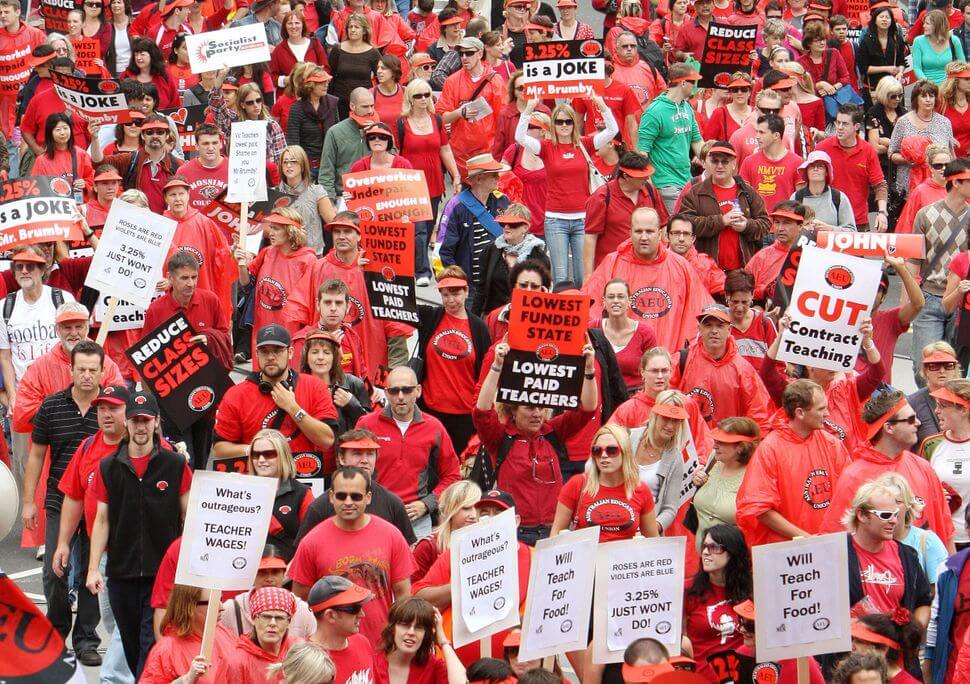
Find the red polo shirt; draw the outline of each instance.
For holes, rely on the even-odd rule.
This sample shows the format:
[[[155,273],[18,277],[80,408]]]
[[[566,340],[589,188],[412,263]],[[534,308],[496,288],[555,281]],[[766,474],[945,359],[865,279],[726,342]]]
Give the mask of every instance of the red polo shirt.
[[[696,18],[691,21],[685,21],[680,31],[674,39],[673,46],[675,50],[691,53],[696,59],[700,60],[703,54],[704,45],[706,40],[708,29],[700,24]]]
[[[612,179],[605,185],[600,187],[590,197],[585,204],[586,220],[586,233],[598,236],[594,258],[594,267],[598,265],[607,254],[615,251],[623,241],[629,239],[632,213],[636,208],[653,207],[658,213],[661,225],[667,224],[668,213],[658,191],[654,190],[655,202],[646,187],[642,188],[638,194],[636,206],[620,188],[618,179]]]
[[[817,149],[825,152],[830,156],[834,168],[838,170],[834,178],[830,180],[830,184],[848,196],[854,212],[856,225],[868,225],[868,197],[871,188],[885,181],[877,153],[869,143],[859,138],[856,145],[845,149],[834,135],[818,143]]]

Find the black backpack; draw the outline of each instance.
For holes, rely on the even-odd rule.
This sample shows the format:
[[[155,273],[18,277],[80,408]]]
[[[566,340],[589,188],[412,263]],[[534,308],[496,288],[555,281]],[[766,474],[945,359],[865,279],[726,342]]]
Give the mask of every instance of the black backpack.
[[[476,483],[484,492],[495,488],[499,470],[509,454],[516,436],[507,433],[503,438],[495,458],[494,467],[484,444],[480,445],[475,454],[475,460],[468,475],[467,479]],[[568,453],[558,436],[553,430],[546,434],[541,436],[552,446],[558,457],[560,464],[568,460]]]
[[[18,292],[12,292],[4,298],[2,313],[4,324],[9,326],[10,319],[12,315],[16,302]],[[52,286],[49,293],[55,310],[61,306],[65,302],[64,295],[64,290]]]
[[[668,76],[668,71],[661,48],[653,41],[649,37],[645,31],[642,35],[636,35],[636,44],[639,57],[648,64],[666,80]]]

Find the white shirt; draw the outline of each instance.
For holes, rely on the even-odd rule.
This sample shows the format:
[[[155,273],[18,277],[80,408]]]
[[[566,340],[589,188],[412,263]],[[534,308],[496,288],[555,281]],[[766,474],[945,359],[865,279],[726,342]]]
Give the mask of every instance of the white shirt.
[[[26,371],[35,360],[52,349],[58,342],[54,321],[56,311],[51,294],[52,288],[44,284],[40,297],[32,305],[26,301],[22,290],[17,292],[16,301],[8,323],[0,315],[0,349],[10,349],[16,381],[21,380]],[[75,302],[71,293],[63,291],[64,302]]]
[[[959,509],[952,514],[955,531],[954,542],[959,543],[965,543],[970,541],[965,529],[964,517],[970,494],[970,441],[960,442],[945,439],[934,449],[930,462],[934,470],[942,481],[950,485],[962,497],[963,501]]]

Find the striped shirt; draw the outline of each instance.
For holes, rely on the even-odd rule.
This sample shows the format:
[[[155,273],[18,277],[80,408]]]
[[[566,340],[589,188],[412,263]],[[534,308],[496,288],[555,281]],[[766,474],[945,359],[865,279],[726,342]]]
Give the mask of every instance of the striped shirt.
[[[89,406],[87,413],[82,416],[78,406],[72,395],[73,384],[62,391],[52,394],[45,398],[35,416],[33,423],[32,440],[34,444],[50,447],[51,462],[45,499],[45,509],[60,511],[64,494],[58,489],[58,484],[79,444],[87,437],[98,432],[97,410],[95,406]]]
[[[940,296],[944,294],[947,277],[947,267],[954,256],[967,248],[967,229],[970,212],[963,210],[960,215],[954,214],[943,199],[921,208],[913,221],[913,234],[921,234],[925,237],[926,255],[923,260],[911,259],[910,263],[919,263],[922,289],[929,294]]]

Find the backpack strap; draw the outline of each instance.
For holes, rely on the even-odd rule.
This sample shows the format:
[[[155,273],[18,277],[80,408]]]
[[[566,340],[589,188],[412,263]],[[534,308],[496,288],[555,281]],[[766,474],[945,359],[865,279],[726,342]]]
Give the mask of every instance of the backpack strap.
[[[61,306],[64,302],[64,291],[58,288],[51,288],[51,297],[55,310]]]
[[[127,189],[131,189],[135,188],[134,180],[134,174],[139,158],[139,150],[137,150],[131,154],[128,168],[125,174],[124,181],[124,187]]]
[[[17,293],[15,292],[7,295],[4,300],[2,314],[5,325],[9,326],[9,322],[15,306]]]
[[[404,119],[403,115],[396,120],[398,151],[399,150],[403,149],[403,144],[406,128]]]
[[[685,370],[688,357],[689,353],[689,348],[686,344],[679,352],[679,358],[678,362],[679,374],[682,378]]]
[[[514,442],[514,436],[510,434],[506,434],[503,438],[496,455],[494,471],[495,482],[497,483],[499,469],[506,459]]]
[[[568,461],[568,452],[557,433],[555,431],[551,431],[542,436],[553,448],[557,455],[558,459],[561,463]]]

